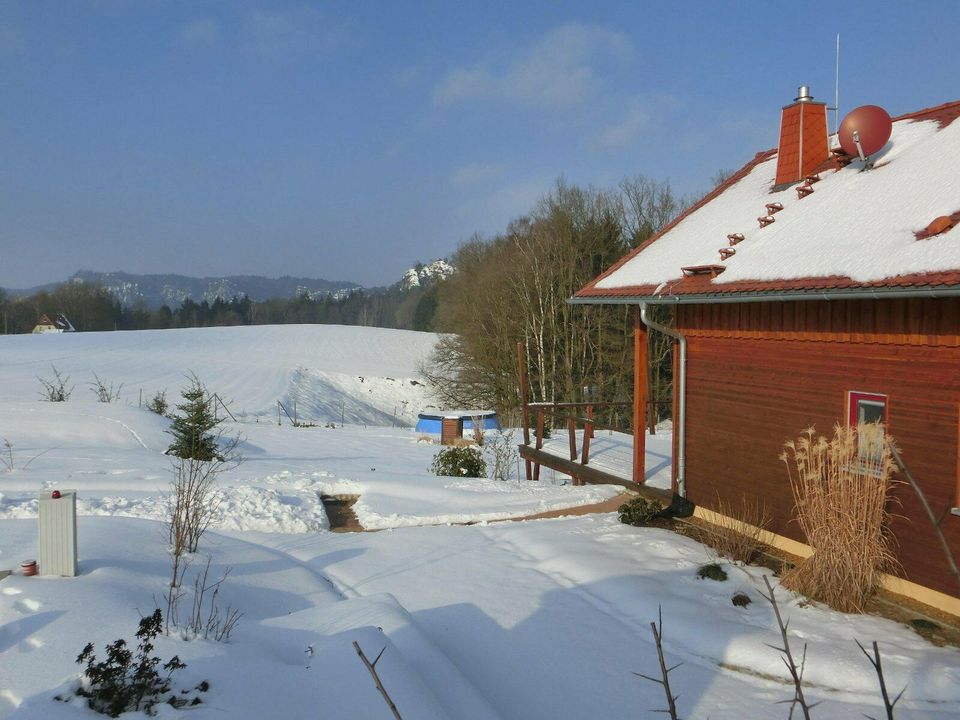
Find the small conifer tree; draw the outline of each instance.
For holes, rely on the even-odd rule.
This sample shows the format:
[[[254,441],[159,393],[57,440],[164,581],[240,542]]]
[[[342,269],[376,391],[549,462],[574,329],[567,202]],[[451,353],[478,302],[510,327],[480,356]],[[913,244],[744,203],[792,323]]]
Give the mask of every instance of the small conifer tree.
[[[224,457],[220,454],[215,436],[210,433],[220,422],[214,415],[211,405],[211,400],[204,386],[196,377],[192,375],[190,385],[182,391],[183,402],[176,406],[179,411],[174,417],[169,432],[175,439],[168,449],[167,454],[186,459],[193,459],[203,461],[224,461]]]

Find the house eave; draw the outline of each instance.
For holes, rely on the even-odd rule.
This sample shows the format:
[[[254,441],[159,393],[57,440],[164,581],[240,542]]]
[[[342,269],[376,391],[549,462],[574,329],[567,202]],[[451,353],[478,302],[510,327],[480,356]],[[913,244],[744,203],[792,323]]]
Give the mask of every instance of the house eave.
[[[642,295],[573,296],[566,301],[574,305],[636,305],[644,303],[658,305],[777,302],[821,300],[825,301],[859,299],[960,297],[960,285],[944,286],[880,287],[821,290],[800,290],[715,293]]]

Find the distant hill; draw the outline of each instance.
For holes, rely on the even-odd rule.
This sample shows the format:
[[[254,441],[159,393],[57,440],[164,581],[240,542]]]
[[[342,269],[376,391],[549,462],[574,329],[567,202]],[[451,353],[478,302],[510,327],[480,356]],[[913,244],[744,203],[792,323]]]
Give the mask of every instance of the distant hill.
[[[142,303],[150,310],[165,305],[175,309],[187,298],[196,302],[232,299],[245,296],[256,302],[274,298],[291,298],[306,294],[315,300],[329,295],[339,299],[362,288],[353,282],[287,276],[276,278],[249,275],[197,278],[174,274],[139,275],[122,272],[100,272],[80,270],[67,281],[96,283],[105,287],[125,306],[130,307]],[[28,295],[55,287],[61,283],[53,283],[28,289],[11,291],[14,295]]]

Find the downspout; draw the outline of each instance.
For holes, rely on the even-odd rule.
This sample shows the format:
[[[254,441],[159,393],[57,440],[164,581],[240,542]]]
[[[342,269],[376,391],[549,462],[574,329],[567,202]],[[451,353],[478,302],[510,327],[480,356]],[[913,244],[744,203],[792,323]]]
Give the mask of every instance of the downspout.
[[[678,494],[682,497],[686,497],[685,476],[685,449],[686,443],[685,432],[686,410],[686,385],[687,343],[686,338],[677,331],[653,320],[647,315],[648,305],[644,302],[640,302],[640,314],[641,320],[646,327],[656,330],[678,341],[680,350],[679,356],[678,407],[678,416],[674,432],[678,432],[677,483]]]

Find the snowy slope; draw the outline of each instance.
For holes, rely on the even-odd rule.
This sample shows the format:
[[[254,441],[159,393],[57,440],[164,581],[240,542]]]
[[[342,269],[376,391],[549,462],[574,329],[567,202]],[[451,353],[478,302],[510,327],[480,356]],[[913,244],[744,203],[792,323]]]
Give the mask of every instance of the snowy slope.
[[[346,423],[382,425],[414,425],[418,412],[431,404],[424,385],[419,382],[418,364],[428,356],[436,340],[435,334],[376,328],[323,325],[287,325],[45,335],[0,336],[0,370],[3,374],[0,402],[38,399],[41,388],[38,377],[51,378],[53,365],[76,386],[72,400],[90,404],[95,398],[88,388],[94,374],[113,386],[123,385],[121,400],[127,404],[138,404],[142,389],[144,401],[160,390],[167,390],[168,400],[176,400],[188,374],[193,373],[226,402],[235,416],[245,419],[276,417],[278,400],[292,413],[295,400],[300,421],[319,423],[340,422],[342,416]]]
[[[487,521],[596,502],[619,491],[613,486],[568,487],[551,483],[502,482],[434,477],[427,469],[437,447],[405,428],[351,425],[342,428],[277,426],[270,411],[271,397],[294,386],[299,362],[311,363],[301,379],[365,377],[352,390],[390,402],[392,398],[367,391],[372,380],[401,379],[413,369],[411,346],[420,335],[346,329],[316,334],[310,349],[298,349],[298,329],[236,329],[0,339],[0,436],[11,443],[0,466],[0,571],[37,555],[37,495],[54,487],[78,488],[80,576],[67,579],[13,575],[0,580],[0,719],[94,718],[84,707],[52,700],[72,687],[79,674],[74,660],[85,643],[130,639],[141,614],[152,611],[170,580],[163,520],[169,472],[167,420],[129,403],[99,404],[84,386],[69,403],[39,402],[36,377],[52,362],[78,378],[93,370],[112,382],[174,382],[185,360],[194,360],[250,409],[265,402],[265,416],[225,424],[226,434],[240,438],[244,463],[220,477],[218,524],[204,537],[194,566],[211,556],[215,574],[233,568],[220,597],[245,614],[229,643],[161,637],[156,646],[164,659],[177,652],[188,664],[176,687],[212,683],[202,705],[189,710],[190,718],[387,718],[390,714],[352,648],[354,640],[371,656],[385,650],[378,670],[404,718],[633,718],[663,707],[662,689],[633,673],[658,673],[649,625],[662,605],[667,662],[683,662],[671,676],[682,717],[718,720],[785,717],[786,673],[772,645],[780,641],[771,611],[760,596],[760,569],[726,565],[731,578],[723,583],[696,579],[696,567],[714,556],[702,545],[660,529],[623,527],[613,515],[494,524]],[[796,651],[809,644],[808,691],[820,719],[881,716],[873,671],[852,641],[879,640],[889,685],[907,690],[896,712],[900,720],[943,719],[960,716],[960,657],[954,648],[934,648],[908,628],[879,618],[842,615],[779,591]],[[319,496],[326,493],[357,494],[361,521],[383,532],[330,534]],[[746,609],[731,605],[734,591],[754,599]],[[160,717],[185,717],[165,706]],[[472,521],[471,527],[435,525]]]

